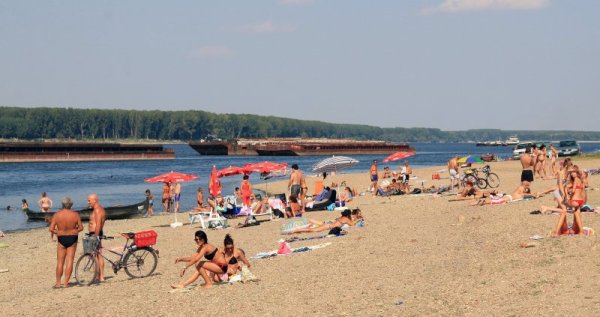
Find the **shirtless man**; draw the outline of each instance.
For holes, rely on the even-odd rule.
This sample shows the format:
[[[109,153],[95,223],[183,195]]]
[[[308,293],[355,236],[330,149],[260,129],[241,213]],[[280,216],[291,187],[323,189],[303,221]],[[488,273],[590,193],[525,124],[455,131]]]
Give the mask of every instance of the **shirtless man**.
[[[449,160],[447,165],[448,167],[449,176],[450,180],[450,185],[452,189],[453,192],[454,189],[455,183],[455,181],[458,188],[458,191],[460,191],[461,187],[459,179],[460,179],[459,167],[458,160],[459,156],[456,155]]]
[[[53,288],[61,288],[61,279],[64,271],[64,279],[63,284],[66,289],[72,274],[74,258],[77,249],[78,233],[82,231],[83,227],[79,213],[71,210],[73,202],[69,197],[62,198],[62,209],[57,212],[53,215],[49,229],[50,232],[56,235],[58,240],[57,249],[56,281]],[[66,271],[64,269],[66,259]]]
[[[175,212],[179,212],[180,208],[180,201],[181,191],[181,187],[180,183],[176,183],[175,186],[174,190]]]
[[[293,164],[292,166],[292,170],[288,184],[288,188],[290,191],[290,196],[294,196],[298,197],[300,194],[301,190],[301,186],[303,175],[299,168],[297,164]]]
[[[106,218],[105,209],[100,205],[97,194],[90,194],[87,199],[88,200],[88,204],[93,210],[90,216],[88,227],[89,235],[99,237],[104,235],[103,229]],[[98,280],[103,283],[104,279],[104,262],[102,257],[99,252],[97,256],[97,260],[99,265],[99,273]]]
[[[163,184],[161,200],[163,205],[163,213],[165,212],[169,212],[169,196],[170,186],[169,182],[164,182]]]
[[[370,168],[370,171],[371,189],[373,193],[373,196],[376,196],[378,187],[377,182],[378,184],[378,175],[377,160],[374,160]]]
[[[534,168],[535,161],[534,157],[531,156],[531,148],[527,147],[524,153],[521,154],[520,159],[522,166],[521,182],[527,181],[528,182],[532,182],[534,179],[533,166]]]

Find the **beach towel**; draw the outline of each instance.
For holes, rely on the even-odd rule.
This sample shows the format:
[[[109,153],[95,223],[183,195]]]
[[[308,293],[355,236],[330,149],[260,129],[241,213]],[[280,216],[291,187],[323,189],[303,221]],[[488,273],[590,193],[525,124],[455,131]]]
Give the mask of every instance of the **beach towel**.
[[[343,236],[347,234],[347,232],[343,231],[338,235],[329,234],[327,235],[323,235],[308,237],[294,237],[286,239],[285,242],[292,243],[292,242],[305,241],[320,239],[330,238],[335,237],[339,237]]]
[[[331,244],[329,241],[328,243],[318,244],[320,245],[308,246],[300,247],[291,249],[292,253],[289,254],[294,254],[318,249],[323,248]],[[277,252],[279,250],[271,250],[273,251],[264,252],[260,252],[253,256],[252,259],[263,259],[268,258],[275,257],[279,255]]]
[[[291,233],[294,229],[304,228],[308,228],[310,225],[308,221],[309,220],[305,218],[301,218],[303,219],[291,221],[281,226],[281,234],[287,234]]]
[[[237,283],[241,283],[256,282],[260,281],[248,268],[246,265],[242,265],[240,271],[236,274],[228,277],[226,281],[216,282],[212,285],[227,285],[227,284],[231,285]],[[199,286],[198,284],[192,284],[180,289],[173,289],[169,290],[170,293],[174,293],[189,292]]]

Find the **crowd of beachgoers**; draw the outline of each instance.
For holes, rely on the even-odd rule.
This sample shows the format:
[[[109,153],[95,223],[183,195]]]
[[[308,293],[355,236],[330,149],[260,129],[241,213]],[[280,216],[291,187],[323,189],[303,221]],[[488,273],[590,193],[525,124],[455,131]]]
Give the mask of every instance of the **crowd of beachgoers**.
[[[571,158],[559,159],[557,153],[551,149],[548,157],[546,149],[528,148],[520,157],[520,181],[511,186],[514,190],[504,193],[497,189],[482,189],[466,175],[478,172],[468,163],[463,163],[458,156],[450,157],[445,168],[436,172],[448,175],[434,185],[426,186],[424,178],[417,178],[407,159],[399,164],[398,170],[385,167],[380,171],[377,160],[373,162],[363,182],[352,177],[352,182],[344,180],[344,173],[311,175],[310,188],[305,173],[294,164],[284,187],[288,191],[276,194],[283,186],[277,186],[270,192],[264,192],[265,186],[260,187],[260,194],[246,175],[232,193],[225,194],[219,181],[212,180],[206,188],[197,188],[197,204],[192,210],[180,211],[181,186],[180,182],[164,182],[162,191],[160,212],[155,212],[154,194],[146,190],[148,207],[144,216],[150,218],[158,214],[169,215],[187,213],[191,226],[196,227],[189,237],[194,239],[195,253],[160,259],[180,266],[179,276],[171,276],[173,290],[188,290],[197,284],[207,289],[217,283],[243,281],[242,274],[253,268],[251,260],[296,252],[288,243],[292,242],[352,235],[353,227],[363,227],[365,223],[364,203],[356,203],[367,198],[384,202],[393,197],[421,197],[425,199],[445,199],[449,202],[467,201],[466,209],[490,205],[494,206],[532,200],[551,195],[555,205],[542,204],[530,214],[556,214],[557,220],[547,236],[593,235],[593,230],[583,226],[582,212],[595,211],[588,203],[589,177],[593,172],[579,167]],[[93,211],[85,228],[78,214],[71,209],[73,202],[68,196],[61,199],[61,208],[55,208],[50,198],[44,192],[38,202],[41,211],[53,213],[48,223],[51,238],[57,240],[56,249],[57,261],[54,288],[67,288],[74,285],[72,275],[80,232],[85,230],[90,237],[102,237],[112,223],[106,221],[106,215],[98,194],[90,194],[87,201]],[[260,227],[267,221],[280,221],[279,234],[284,235],[275,253],[259,253],[256,257],[246,253],[248,246],[241,240],[234,242],[235,229],[252,230],[273,230]],[[329,221],[310,216],[311,212],[326,210],[338,213],[338,217],[328,216]],[[105,280],[103,258],[98,254],[100,266],[95,282],[101,285]],[[210,237],[215,230],[227,230],[222,242],[215,243]],[[531,189],[533,182],[543,182],[549,185],[539,184],[544,188],[535,192]],[[29,206],[24,199],[22,209],[26,210]],[[491,168],[487,162],[481,169]],[[302,238],[302,234],[318,234]],[[569,214],[574,219],[568,222]]]

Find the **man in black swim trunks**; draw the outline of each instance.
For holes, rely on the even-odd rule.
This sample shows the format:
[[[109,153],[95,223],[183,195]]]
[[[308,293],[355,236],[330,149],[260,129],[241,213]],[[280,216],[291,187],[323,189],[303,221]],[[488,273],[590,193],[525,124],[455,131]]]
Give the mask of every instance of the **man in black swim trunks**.
[[[78,233],[82,231],[83,227],[79,213],[72,210],[73,201],[68,197],[62,198],[62,209],[53,215],[50,226],[50,232],[57,235],[58,242],[57,249],[56,282],[54,288],[61,288],[61,281],[66,258],[66,270],[64,270],[64,280],[63,284],[66,289],[72,274],[74,258],[77,249]]]
[[[523,170],[522,171],[521,178],[521,182],[525,181],[532,182],[533,182],[534,178],[533,170],[535,163],[535,158],[531,156],[531,148],[527,147],[524,153],[522,153],[520,157],[520,161],[522,165]]]

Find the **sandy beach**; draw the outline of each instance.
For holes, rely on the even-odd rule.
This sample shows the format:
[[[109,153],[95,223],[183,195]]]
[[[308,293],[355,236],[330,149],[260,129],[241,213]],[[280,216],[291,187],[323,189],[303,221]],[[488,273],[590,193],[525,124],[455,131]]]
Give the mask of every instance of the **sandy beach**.
[[[493,206],[471,207],[467,201],[448,202],[448,197],[434,197],[429,195],[373,197],[368,193],[356,198],[349,206],[361,208],[366,219],[366,227],[351,228],[345,237],[326,239],[332,245],[313,251],[267,259],[250,260],[253,272],[261,281],[252,283],[216,286],[208,290],[196,288],[188,292],[170,293],[170,285],[181,280],[178,274],[182,264],[173,264],[176,256],[187,256],[196,252],[193,235],[200,225],[189,226],[187,214],[177,215],[184,227],[170,228],[175,216],[166,215],[140,219],[106,221],[105,235],[116,236],[121,232],[152,229],[158,232],[159,263],[155,275],[141,279],[129,279],[123,270],[116,275],[109,271],[106,283],[86,287],[76,286],[66,289],[53,290],[56,259],[56,242],[52,242],[46,228],[9,233],[0,242],[9,246],[0,249],[0,269],[9,269],[0,275],[0,301],[4,316],[47,315],[51,316],[82,315],[90,316],[135,314],[144,316],[223,315],[277,316],[306,315],[329,316],[383,315],[422,316],[523,316],[596,315],[600,308],[600,283],[597,257],[600,253],[599,236],[547,238],[558,216],[528,214],[533,210],[553,203],[550,195],[534,200]],[[237,245],[251,255],[276,249],[280,238],[279,229],[285,219],[242,229],[207,230],[209,242],[221,247],[225,233],[231,233]],[[520,174],[519,161],[491,162],[492,170],[501,177],[500,191],[511,192],[518,185]],[[328,177],[326,181],[345,182],[363,193],[369,185],[367,170],[363,174],[340,174]],[[432,173],[445,167],[414,169],[413,185],[448,185],[448,179],[431,180]],[[590,176],[589,206],[600,206],[600,176]],[[583,225],[600,231],[600,214],[583,213]],[[581,168],[600,168],[600,159],[574,159]],[[554,187],[555,180],[536,180],[532,185],[533,192]],[[336,218],[339,212],[308,212],[307,217],[325,220]],[[287,180],[267,184],[270,192],[286,192]],[[321,244],[324,239],[292,243],[292,247]],[[315,177],[308,177],[309,192],[313,193]],[[108,246],[117,246],[125,240],[117,237]],[[546,238],[534,242],[528,238],[537,234]],[[244,219],[229,221],[233,226]],[[532,247],[522,248],[521,243],[528,243]],[[76,257],[82,253],[81,242]]]

